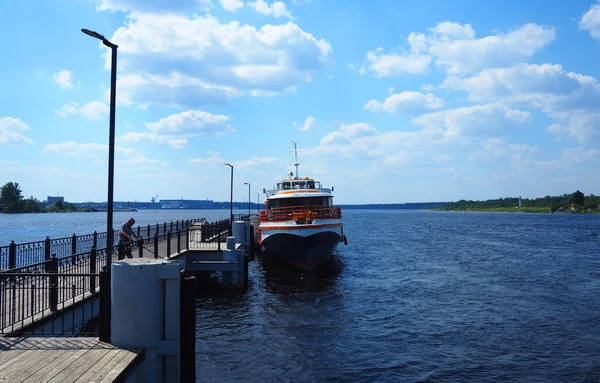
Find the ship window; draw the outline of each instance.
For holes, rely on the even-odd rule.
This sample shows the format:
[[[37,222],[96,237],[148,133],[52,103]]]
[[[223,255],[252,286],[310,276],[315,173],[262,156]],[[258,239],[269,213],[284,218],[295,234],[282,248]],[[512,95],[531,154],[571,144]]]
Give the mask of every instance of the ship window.
[[[284,184],[283,182],[283,190],[289,190],[290,188],[290,184],[289,182],[285,182]]]
[[[308,186],[306,186],[310,189],[314,189],[315,188],[315,184],[314,181],[308,181]]]

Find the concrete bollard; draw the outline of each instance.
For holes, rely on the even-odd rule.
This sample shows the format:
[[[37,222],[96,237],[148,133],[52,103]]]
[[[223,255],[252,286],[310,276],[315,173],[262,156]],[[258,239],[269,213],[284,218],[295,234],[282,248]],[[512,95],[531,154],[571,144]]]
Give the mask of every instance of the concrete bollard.
[[[235,250],[236,240],[236,238],[232,236],[228,236],[226,239],[226,248],[229,250]]]
[[[163,376],[169,381],[179,381],[180,373],[180,263],[170,262],[149,258],[133,258],[111,264],[111,344],[121,348],[143,348],[145,352],[145,360],[136,373],[136,377],[141,381],[152,383],[163,383]]]

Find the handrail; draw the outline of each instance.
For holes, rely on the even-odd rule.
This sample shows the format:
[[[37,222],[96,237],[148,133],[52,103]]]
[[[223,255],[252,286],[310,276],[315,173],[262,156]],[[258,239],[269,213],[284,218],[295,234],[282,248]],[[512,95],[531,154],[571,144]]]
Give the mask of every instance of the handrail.
[[[291,207],[272,208],[268,210],[264,210],[260,212],[260,218],[261,222],[286,221],[301,219],[317,220],[328,219],[341,219],[342,217],[341,208],[332,206],[289,206]]]

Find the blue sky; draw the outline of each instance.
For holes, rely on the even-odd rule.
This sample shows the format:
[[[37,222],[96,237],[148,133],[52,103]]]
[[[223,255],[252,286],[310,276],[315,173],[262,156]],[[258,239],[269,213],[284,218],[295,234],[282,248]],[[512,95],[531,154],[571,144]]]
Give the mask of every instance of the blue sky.
[[[19,182],[25,195],[41,199],[58,194],[73,202],[106,201],[110,70],[110,51],[99,42],[79,32],[81,28],[95,30],[119,46],[116,122],[115,200],[150,201],[150,197],[229,200],[229,169],[224,162],[234,164],[234,200],[247,201],[249,181],[253,202],[261,189],[271,187],[293,168],[293,141],[298,142],[300,175],[314,177],[335,188],[336,203],[391,203],[556,195],[580,190],[587,194],[600,194],[600,85],[600,3],[592,1],[359,0],[183,0],[175,2],[154,0],[0,0],[1,89],[0,94],[0,183]]]

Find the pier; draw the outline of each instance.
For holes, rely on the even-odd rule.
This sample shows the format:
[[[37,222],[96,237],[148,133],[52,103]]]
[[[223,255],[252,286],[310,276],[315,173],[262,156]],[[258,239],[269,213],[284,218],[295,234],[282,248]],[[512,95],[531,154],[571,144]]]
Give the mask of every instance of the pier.
[[[222,286],[246,289],[248,281],[248,262],[252,260],[253,235],[248,217],[240,216],[235,223],[228,220],[211,222],[201,219],[135,227],[139,240],[128,249],[123,244],[105,248],[107,233],[100,233],[56,239],[47,238],[43,241],[0,247],[0,381],[112,381],[129,377],[127,381],[146,381],[135,367],[149,361],[156,365],[157,355],[148,356],[143,347],[117,347],[111,343],[111,321],[115,321],[114,312],[111,318],[111,307],[120,295],[111,295],[111,283],[106,266],[109,256],[114,267],[138,264],[148,268],[161,264],[175,266],[180,271],[174,274],[179,287],[187,279],[193,280],[193,287],[186,281],[187,289],[171,288],[171,300],[179,302],[191,289],[195,291],[196,279],[186,277],[219,273]],[[181,350],[188,349],[186,359],[176,352],[182,365],[187,363],[186,371],[194,371],[194,344],[184,347],[185,339],[194,339],[195,310],[185,305],[195,307],[195,295],[185,304],[170,307],[169,313],[178,312],[171,321],[171,333],[182,323],[188,323],[187,328],[193,332],[185,337],[178,335],[172,339],[181,344]],[[165,381],[194,381],[192,377],[178,374],[185,369],[178,365],[168,370],[182,379]],[[174,351],[172,341],[162,355],[167,360]],[[125,258],[127,250],[131,250],[131,258]],[[32,367],[33,360],[39,361]]]

